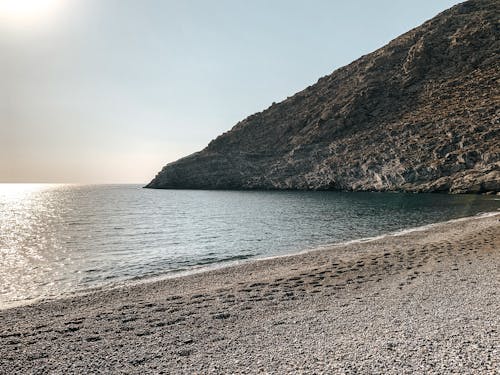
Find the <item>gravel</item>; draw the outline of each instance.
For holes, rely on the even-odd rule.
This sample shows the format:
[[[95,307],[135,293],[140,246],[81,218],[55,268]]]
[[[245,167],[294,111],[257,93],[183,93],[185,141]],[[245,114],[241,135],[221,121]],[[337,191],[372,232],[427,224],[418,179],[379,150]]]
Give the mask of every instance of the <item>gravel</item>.
[[[291,256],[242,263],[238,265],[177,278],[136,284],[110,290],[99,290],[75,297],[38,303],[0,311],[0,373],[40,374],[45,373],[258,373],[280,374],[287,373],[355,373],[388,374],[499,373],[500,281],[500,233],[499,214],[443,223],[418,231]]]

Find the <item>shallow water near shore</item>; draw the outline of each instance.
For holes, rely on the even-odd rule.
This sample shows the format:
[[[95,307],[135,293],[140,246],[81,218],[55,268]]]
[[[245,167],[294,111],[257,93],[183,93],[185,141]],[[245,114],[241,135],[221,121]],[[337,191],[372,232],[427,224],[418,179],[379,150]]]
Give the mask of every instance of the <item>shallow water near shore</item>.
[[[273,191],[210,191],[142,189],[140,185],[63,185],[41,184],[0,184],[0,308],[40,298],[58,297],[72,292],[133,279],[176,273],[238,260],[288,254],[328,244],[353,240],[500,209],[500,200],[496,196],[424,194]]]

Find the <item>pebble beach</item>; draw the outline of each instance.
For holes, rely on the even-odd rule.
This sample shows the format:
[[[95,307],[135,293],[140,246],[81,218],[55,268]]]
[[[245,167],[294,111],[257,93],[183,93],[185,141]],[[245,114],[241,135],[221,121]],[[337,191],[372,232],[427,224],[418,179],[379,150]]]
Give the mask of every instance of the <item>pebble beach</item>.
[[[0,373],[10,374],[133,373],[196,374],[254,373],[327,373],[416,374],[470,373],[493,374],[499,372],[500,326],[500,215],[493,214],[436,224],[419,230],[292,255],[248,262],[180,277],[132,284],[118,288],[97,290],[78,296],[0,310]]]

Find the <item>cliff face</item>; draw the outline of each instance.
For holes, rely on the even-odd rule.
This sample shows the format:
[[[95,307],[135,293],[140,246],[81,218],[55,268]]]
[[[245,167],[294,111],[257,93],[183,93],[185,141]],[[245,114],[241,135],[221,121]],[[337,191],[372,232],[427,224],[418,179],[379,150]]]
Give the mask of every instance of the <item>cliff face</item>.
[[[394,40],[387,45],[318,80],[315,84],[287,99],[247,118],[213,141],[203,150],[165,166],[146,187],[154,188],[225,189],[315,189],[397,191],[444,191],[453,193],[500,191],[500,59],[499,26],[500,2],[496,0],[472,0],[453,7]]]

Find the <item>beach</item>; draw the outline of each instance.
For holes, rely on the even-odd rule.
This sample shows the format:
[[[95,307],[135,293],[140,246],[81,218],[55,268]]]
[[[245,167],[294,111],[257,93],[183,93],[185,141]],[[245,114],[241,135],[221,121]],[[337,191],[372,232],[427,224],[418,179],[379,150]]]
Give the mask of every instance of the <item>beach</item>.
[[[382,373],[391,374],[436,373],[498,373],[500,312],[500,214],[451,221],[367,241],[353,242],[294,255],[258,260],[175,278],[137,283],[118,288],[98,290],[74,297],[41,302],[0,311],[0,373],[190,373]]]

